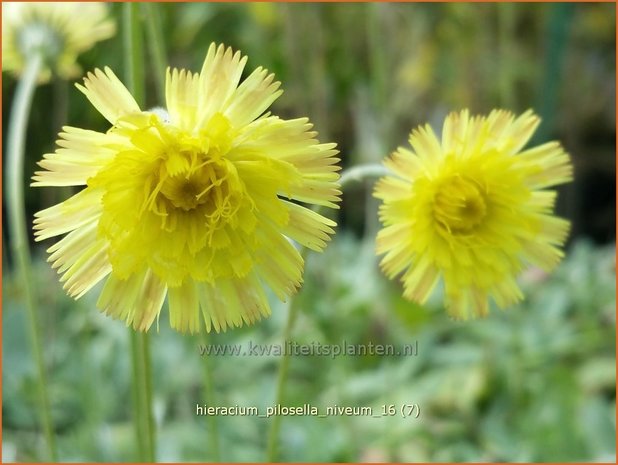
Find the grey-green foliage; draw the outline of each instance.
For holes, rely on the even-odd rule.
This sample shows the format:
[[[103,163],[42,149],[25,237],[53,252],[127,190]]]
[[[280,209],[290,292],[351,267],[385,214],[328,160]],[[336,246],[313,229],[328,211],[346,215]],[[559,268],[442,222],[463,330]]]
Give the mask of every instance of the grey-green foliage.
[[[377,418],[366,416],[288,416],[283,419],[281,450],[285,461],[595,461],[612,460],[615,447],[615,276],[613,247],[596,248],[586,242],[577,242],[553,275],[530,272],[521,277],[527,300],[504,313],[495,309],[487,319],[462,323],[450,320],[442,309],[440,295],[433,296],[424,308],[401,299],[400,285],[381,276],[371,244],[342,233],[329,247],[327,254],[309,256],[293,340],[301,344],[393,344],[396,348],[418,341],[418,355],[406,357],[292,357],[285,405],[298,406],[308,403],[324,411],[327,406],[368,406],[379,416],[384,405],[418,404],[422,412],[418,419],[397,415]],[[54,294],[46,297],[56,304],[42,307],[51,325],[45,332],[52,407],[61,456],[64,460],[130,461],[136,458],[131,414],[130,371],[127,334],[122,324],[100,315],[94,308],[95,295],[75,304],[63,295],[50,269],[39,263],[37,280]],[[203,360],[199,352],[200,337],[181,336],[169,330],[163,314],[159,332],[152,335],[155,416],[158,424],[157,447],[160,461],[212,460],[207,438],[212,426],[207,417],[195,416],[195,404],[205,404]],[[18,461],[38,459],[40,439],[36,432],[34,371],[25,339],[23,311],[18,303],[19,288],[11,279],[4,280],[3,432],[5,449]],[[257,406],[263,414],[273,403],[278,356],[211,356],[217,406]],[[223,461],[263,461],[269,418],[219,416],[217,420]],[[273,301],[273,317],[255,326],[208,337],[211,344],[279,344],[286,307]]]

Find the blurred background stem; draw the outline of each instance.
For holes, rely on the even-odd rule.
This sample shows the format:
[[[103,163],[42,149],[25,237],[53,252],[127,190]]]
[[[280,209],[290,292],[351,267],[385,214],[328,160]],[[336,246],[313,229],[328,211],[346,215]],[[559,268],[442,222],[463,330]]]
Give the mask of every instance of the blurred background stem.
[[[147,333],[136,333],[133,329],[129,329],[130,333],[133,369],[133,386],[135,425],[137,439],[141,461],[155,462],[156,453],[155,446],[155,427],[152,412],[152,396],[151,363],[149,341]],[[139,3],[127,3],[123,5],[125,65],[127,87],[139,105],[144,105],[144,78],[142,33],[140,25],[139,10]]]
[[[49,461],[56,462],[57,458],[47,387],[47,383],[36,304],[31,269],[31,261],[28,236],[26,228],[26,219],[23,182],[24,178],[25,140],[31,104],[43,58],[38,52],[30,55],[23,74],[18,82],[9,122],[8,137],[7,172],[7,205],[13,251],[13,258],[23,290],[25,303],[28,315],[31,346],[37,369],[39,411],[48,449]]]
[[[515,5],[509,2],[505,2],[496,5],[498,16],[498,44],[501,63],[498,69],[498,80],[499,100],[502,107],[510,110],[514,110],[514,102],[515,104],[512,66],[516,61],[512,54],[512,46],[515,23],[515,17],[513,13],[515,10]]]
[[[545,61],[544,73],[539,88],[537,110],[543,122],[533,137],[531,143],[535,144],[547,141],[555,130],[556,111],[559,94],[564,82],[563,75],[563,70],[569,39],[569,29],[575,10],[575,5],[564,3],[548,5],[549,11],[546,28]]]
[[[124,35],[123,35],[125,55],[125,66],[127,86],[136,101],[140,105],[144,105],[144,80],[143,57],[144,53],[143,46],[142,33],[139,16],[139,5],[135,5],[128,3],[123,5],[123,24]]]
[[[155,85],[157,92],[158,104],[164,106],[165,104],[165,81],[166,55],[165,44],[163,38],[163,34],[159,9],[161,4],[155,3],[145,3],[141,4],[144,9],[146,24],[147,43],[152,61],[151,71],[154,73]]]

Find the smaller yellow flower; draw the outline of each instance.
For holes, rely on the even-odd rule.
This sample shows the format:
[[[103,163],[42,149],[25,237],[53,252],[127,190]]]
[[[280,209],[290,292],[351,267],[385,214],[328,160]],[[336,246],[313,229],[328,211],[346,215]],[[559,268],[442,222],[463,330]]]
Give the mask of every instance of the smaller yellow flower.
[[[445,302],[450,315],[460,319],[487,315],[490,296],[501,309],[523,298],[516,281],[518,275],[527,265],[535,265],[545,270],[551,270],[563,256],[560,246],[564,245],[569,229],[569,222],[552,215],[557,192],[545,188],[572,180],[572,166],[568,155],[556,141],[522,151],[541,120],[529,111],[516,118],[510,112],[495,110],[485,117],[471,117],[466,110],[446,117],[440,141],[429,125],[413,130],[409,139],[413,151],[400,147],[384,164],[394,173],[378,181],[374,195],[383,201],[380,210],[380,218],[384,226],[377,236],[377,252],[385,255],[380,265],[390,279],[403,272],[404,297],[423,304],[441,278],[445,286]]]
[[[71,78],[81,75],[80,67],[76,64],[77,56],[90,48],[97,42],[111,37],[115,32],[115,24],[111,19],[107,19],[107,7],[104,3],[46,2],[2,2],[2,67],[4,71],[10,71],[18,75],[22,72],[30,55],[41,52],[45,63],[39,75],[39,82],[48,82],[53,69],[61,78]]]

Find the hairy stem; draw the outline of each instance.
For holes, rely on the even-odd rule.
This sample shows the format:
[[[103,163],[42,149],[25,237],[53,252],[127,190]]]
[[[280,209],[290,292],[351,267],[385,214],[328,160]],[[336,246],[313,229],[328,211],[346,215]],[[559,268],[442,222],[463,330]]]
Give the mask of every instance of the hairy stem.
[[[48,449],[49,459],[52,463],[57,461],[57,456],[47,386],[46,374],[39,326],[36,297],[32,280],[30,251],[27,231],[24,195],[24,176],[25,144],[28,118],[39,72],[42,64],[42,55],[34,54],[29,57],[23,74],[18,83],[9,121],[6,182],[6,191],[7,213],[9,219],[14,262],[24,293],[26,308],[28,314],[30,339],[38,377],[38,393],[39,411]]]
[[[381,177],[392,173],[388,169],[381,165],[373,164],[367,164],[352,167],[344,171],[339,181],[342,189],[354,182],[360,182],[370,178]]]

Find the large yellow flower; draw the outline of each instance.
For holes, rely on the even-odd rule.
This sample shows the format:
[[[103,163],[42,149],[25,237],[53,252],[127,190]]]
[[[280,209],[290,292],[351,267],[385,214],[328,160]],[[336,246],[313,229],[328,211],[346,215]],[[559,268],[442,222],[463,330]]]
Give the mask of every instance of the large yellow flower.
[[[2,70],[21,74],[29,57],[34,53],[41,53],[45,62],[38,79],[43,82],[49,80],[53,68],[63,79],[79,76],[80,69],[76,62],[78,55],[89,49],[97,42],[112,36],[115,31],[115,24],[111,19],[107,19],[107,7],[104,3],[50,2],[2,2]]]
[[[167,109],[141,110],[131,95],[110,69],[89,73],[83,86],[77,85],[99,112],[113,125],[107,134],[65,126],[56,153],[46,155],[39,165],[46,170],[35,173],[34,186],[86,185],[85,189],[64,202],[37,213],[35,223],[38,240],[69,233],[50,249],[50,260],[60,273],[70,296],[80,297],[107,276],[98,304],[105,313],[121,318],[138,330],[147,330],[160,312],[163,301],[168,294],[171,326],[180,331],[200,331],[200,308],[208,331],[251,323],[271,313],[262,284],[268,285],[281,300],[294,293],[302,281],[303,259],[289,238],[318,251],[323,249],[336,224],[300,203],[337,207],[339,192],[335,144],[319,144],[307,118],[284,120],[264,112],[281,93],[273,75],[259,67],[238,85],[246,60],[240,53],[212,44],[199,74],[168,68],[166,84]]]
[[[404,297],[423,304],[441,277],[444,283],[447,309],[452,316],[462,319],[487,315],[489,296],[502,308],[523,298],[515,278],[529,263],[547,270],[553,268],[564,255],[558,246],[564,245],[570,223],[552,215],[557,192],[545,188],[571,181],[572,167],[569,157],[556,141],[521,151],[539,124],[539,118],[529,111],[516,118],[509,112],[494,110],[486,117],[470,117],[467,110],[446,117],[440,142],[429,125],[413,130],[409,140],[413,151],[401,147],[384,163],[394,174],[381,179],[376,186],[375,196],[383,200],[380,210],[380,218],[384,225],[377,238],[377,252],[385,255],[381,263],[384,271],[391,278],[403,271]]]

